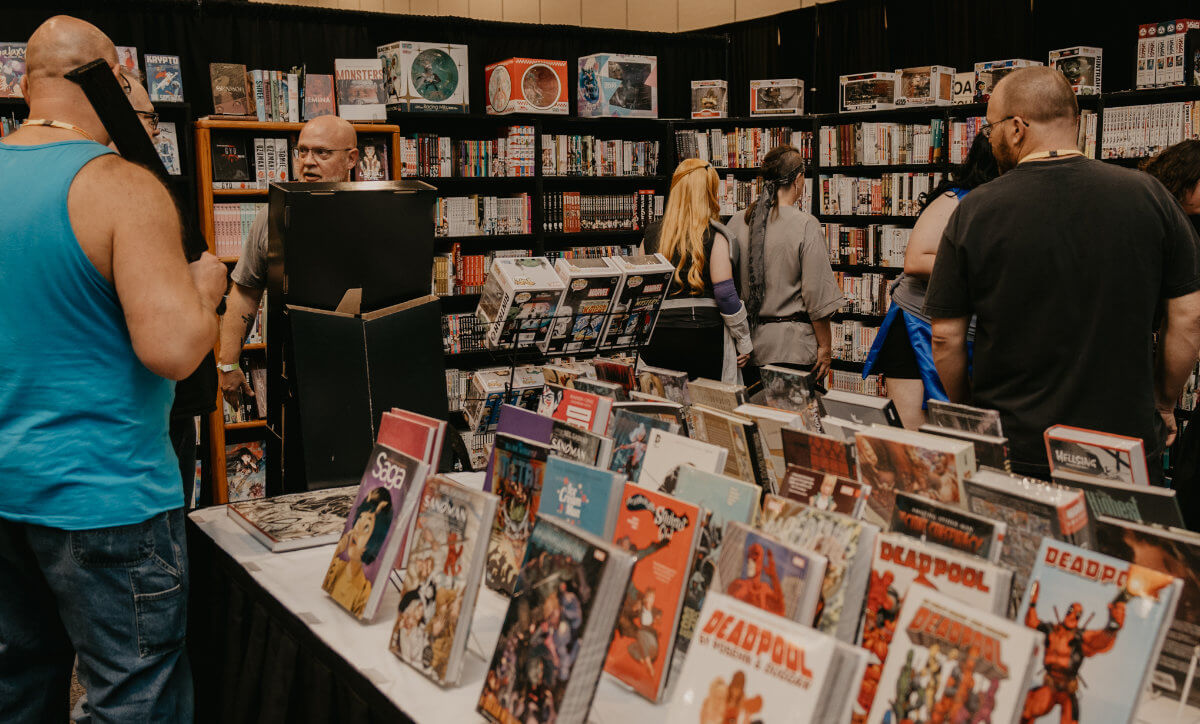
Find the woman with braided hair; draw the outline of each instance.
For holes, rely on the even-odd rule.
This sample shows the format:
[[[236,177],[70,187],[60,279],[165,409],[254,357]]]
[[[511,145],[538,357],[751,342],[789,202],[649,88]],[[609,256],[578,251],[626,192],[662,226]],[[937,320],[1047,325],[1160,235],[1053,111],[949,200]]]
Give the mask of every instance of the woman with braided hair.
[[[640,355],[646,364],[687,373],[689,379],[704,378],[732,381],[734,356],[738,367],[744,365],[752,349],[745,309],[736,291],[731,258],[732,235],[719,221],[719,176],[707,161],[688,159],[680,163],[673,175],[663,219],[647,227],[642,247],[646,254],[661,253],[675,268],[669,291],[650,341]],[[732,343],[726,346],[726,328]],[[730,359],[725,364],[727,348]]]
[[[829,319],[843,304],[843,295],[831,269],[826,242],[819,221],[795,205],[803,197],[804,163],[800,152],[792,145],[781,145],[768,152],[762,166],[764,187],[761,195],[743,214],[735,215],[729,226],[737,238],[735,257],[741,290],[751,328],[754,349],[752,361],[756,366],[783,365],[812,371],[815,379],[823,383],[831,363],[831,336]]]

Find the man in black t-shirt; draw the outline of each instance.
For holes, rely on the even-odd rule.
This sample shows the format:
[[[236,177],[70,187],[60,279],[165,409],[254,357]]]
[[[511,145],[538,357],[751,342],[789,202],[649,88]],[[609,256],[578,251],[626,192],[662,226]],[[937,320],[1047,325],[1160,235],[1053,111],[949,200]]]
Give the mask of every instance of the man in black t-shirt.
[[[1079,113],[1073,92],[1062,74],[1050,67],[1018,69],[998,83],[989,103],[985,128],[1003,175],[965,196],[946,226],[929,284],[925,310],[933,320],[933,354],[950,399],[999,410],[1010,445],[1014,472],[1046,477],[1048,470],[1042,435],[1047,426],[1061,423],[1144,439],[1152,478],[1161,474],[1160,454],[1175,432],[1173,408],[1200,348],[1200,240],[1177,202],[1158,181],[1143,173],[1086,159],[1075,149]],[[966,335],[971,314],[978,316],[972,370],[969,380]]]

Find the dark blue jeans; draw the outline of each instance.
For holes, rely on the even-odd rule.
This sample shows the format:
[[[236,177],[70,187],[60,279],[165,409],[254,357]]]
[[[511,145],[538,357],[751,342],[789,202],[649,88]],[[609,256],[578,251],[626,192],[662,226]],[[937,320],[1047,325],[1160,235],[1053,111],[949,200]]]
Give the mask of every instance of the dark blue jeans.
[[[84,531],[66,531],[0,519],[0,723],[66,721],[69,683],[74,657],[79,657],[78,677],[87,692],[89,713],[93,722],[190,722],[193,716],[192,681],[184,647],[188,582],[183,510],[167,511],[138,524]]]

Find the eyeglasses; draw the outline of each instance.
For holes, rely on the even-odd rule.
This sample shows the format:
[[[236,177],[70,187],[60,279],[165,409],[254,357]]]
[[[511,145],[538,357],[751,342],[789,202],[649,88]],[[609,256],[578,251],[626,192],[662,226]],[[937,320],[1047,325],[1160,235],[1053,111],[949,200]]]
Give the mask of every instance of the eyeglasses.
[[[354,150],[350,148],[332,149],[320,148],[296,147],[292,149],[292,155],[294,159],[301,160],[310,153],[318,159],[322,161],[329,160],[335,152]]]
[[[146,119],[146,121],[151,130],[157,130],[159,126],[160,113],[149,111],[139,111],[135,110],[136,114]]]
[[[1029,123],[1015,115],[1011,115],[997,121],[994,123],[986,123],[981,126],[980,132],[984,137],[989,139],[994,129],[1009,120],[1016,119],[1027,127],[1029,126]]]

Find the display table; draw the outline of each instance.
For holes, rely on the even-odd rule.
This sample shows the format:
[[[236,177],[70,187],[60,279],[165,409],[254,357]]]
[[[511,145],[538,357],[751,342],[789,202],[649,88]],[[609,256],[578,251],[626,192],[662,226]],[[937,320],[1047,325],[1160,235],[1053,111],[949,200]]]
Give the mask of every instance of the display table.
[[[400,595],[392,585],[384,595],[374,624],[361,624],[334,603],[319,587],[332,555],[333,545],[274,555],[229,518],[223,506],[192,512],[189,539],[192,570],[189,648],[196,677],[197,722],[393,722],[409,720],[439,724],[483,721],[474,709],[507,606],[507,599],[484,587],[479,594],[461,685],[442,689],[393,656],[387,647]],[[663,724],[668,705],[652,705],[606,676],[602,676],[589,721],[598,724]],[[1200,710],[1189,708],[1176,720],[1177,701],[1148,696],[1138,719],[1146,724],[1200,724]],[[482,485],[482,473],[454,477],[467,484]]]

